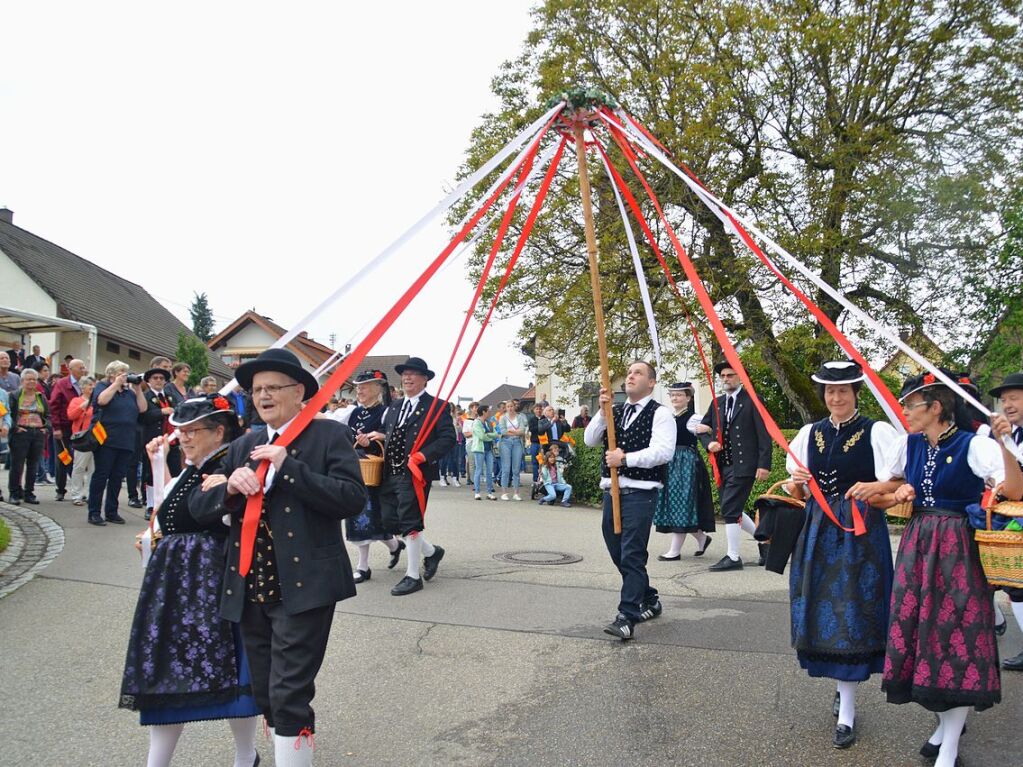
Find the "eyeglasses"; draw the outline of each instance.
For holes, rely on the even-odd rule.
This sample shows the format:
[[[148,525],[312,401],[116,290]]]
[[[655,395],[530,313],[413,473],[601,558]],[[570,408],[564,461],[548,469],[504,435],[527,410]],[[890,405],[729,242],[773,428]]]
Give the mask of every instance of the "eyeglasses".
[[[293,384],[281,385],[273,385],[255,386],[250,389],[250,393],[255,396],[265,393],[275,397],[281,390],[300,385],[299,383],[291,383]]]
[[[903,405],[902,409],[904,413],[912,410],[919,407],[925,407],[930,405],[930,402],[923,401],[915,403]]]
[[[211,430],[215,427],[195,427],[190,429],[178,429],[179,439],[192,439],[198,431]]]

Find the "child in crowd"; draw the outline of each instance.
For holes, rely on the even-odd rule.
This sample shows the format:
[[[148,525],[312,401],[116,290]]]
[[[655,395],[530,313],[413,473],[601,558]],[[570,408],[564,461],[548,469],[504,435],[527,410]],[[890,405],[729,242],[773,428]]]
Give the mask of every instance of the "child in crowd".
[[[562,507],[571,507],[570,499],[572,492],[572,487],[563,481],[563,471],[564,465],[559,458],[560,449],[558,443],[552,443],[544,457],[544,462],[540,469],[541,480],[547,492],[546,496],[539,501],[540,505],[545,505],[555,503],[558,491],[564,491],[563,499],[561,503]]]

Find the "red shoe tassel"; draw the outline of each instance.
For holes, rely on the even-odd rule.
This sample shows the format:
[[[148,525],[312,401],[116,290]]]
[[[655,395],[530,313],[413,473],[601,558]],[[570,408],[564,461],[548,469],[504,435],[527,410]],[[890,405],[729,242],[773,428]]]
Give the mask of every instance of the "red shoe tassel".
[[[308,744],[311,749],[315,751],[315,746],[314,733],[308,728],[303,728],[297,737],[294,746],[295,750],[300,750],[301,746],[301,742],[303,738],[306,738]]]

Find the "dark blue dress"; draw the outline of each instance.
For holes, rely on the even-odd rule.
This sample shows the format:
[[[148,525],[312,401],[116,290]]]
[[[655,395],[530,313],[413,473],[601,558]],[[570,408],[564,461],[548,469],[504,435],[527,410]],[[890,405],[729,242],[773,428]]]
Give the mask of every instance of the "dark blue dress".
[[[806,520],[792,556],[790,583],[792,644],[802,667],[813,677],[826,677],[844,681],[862,681],[883,670],[893,568],[890,541],[884,512],[860,503],[867,531],[862,537],[841,529],[827,518],[813,498],[806,503]],[[871,434],[875,424],[872,420],[858,415],[836,429],[829,418],[812,425],[807,446],[807,467],[817,480],[834,513],[845,527],[852,528],[852,506],[843,496],[854,483],[876,481]]]
[[[226,446],[197,469],[190,465],[184,470],[157,513],[163,535],[146,568],[131,629],[119,706],[139,711],[142,725],[179,723],[204,720],[252,717],[260,712],[251,694],[248,666],[237,625],[221,619],[219,611],[225,556],[224,548],[228,528],[219,523],[206,529],[195,522],[188,510],[193,494],[200,492],[201,476],[216,472],[226,451]]]
[[[367,487],[367,501],[363,512],[356,517],[345,519],[346,539],[352,543],[361,543],[376,540],[387,540],[393,536],[383,528],[378,487]],[[382,403],[369,408],[358,406],[349,414],[348,425],[355,434],[382,431],[383,418],[386,408]],[[376,443],[371,443],[370,449],[355,447],[361,458],[368,453],[379,455],[383,453]]]

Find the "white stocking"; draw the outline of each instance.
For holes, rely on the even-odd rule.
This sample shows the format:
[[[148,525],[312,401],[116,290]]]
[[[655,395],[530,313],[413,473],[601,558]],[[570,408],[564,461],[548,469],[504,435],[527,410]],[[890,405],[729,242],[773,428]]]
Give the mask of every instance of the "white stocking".
[[[697,531],[692,533],[697,542],[700,549],[702,549],[706,546],[706,542],[708,537],[707,533],[703,531]]]
[[[150,744],[147,763],[147,767],[169,767],[178,741],[184,729],[184,724],[171,724],[169,725],[154,725],[149,727]]]
[[[146,508],[153,508],[155,501],[155,492],[154,487],[150,485],[146,485]]]
[[[234,767],[251,767],[255,761],[256,755],[255,741],[257,726],[257,716],[233,719],[228,720],[235,742],[235,756]]]
[[[744,511],[740,518],[741,529],[751,535],[755,534],[756,526],[751,518]]]
[[[417,536],[421,543],[423,556],[427,557],[435,555],[435,546],[427,540],[421,531]]]
[[[673,558],[679,555],[686,536],[686,533],[671,533],[671,541],[669,549],[663,556]]]
[[[406,576],[417,580],[421,578],[420,570],[422,555],[422,545],[421,536],[417,534],[411,534],[403,538],[406,546],[407,569]]]
[[[383,542],[391,553],[394,553],[399,547],[398,539],[392,536],[392,537],[388,539],[383,541]]]
[[[727,555],[731,560],[739,560],[739,548],[741,537],[740,525],[733,523],[726,523],[725,528],[727,543]]]
[[[840,681],[837,684],[837,688],[840,698],[840,706],[838,720],[838,724],[853,727],[855,719],[855,701],[856,691],[858,686],[858,682]]]
[[[358,543],[357,548],[359,555],[357,567],[356,569],[365,572],[369,570],[369,555],[370,543]]]
[[[283,736],[274,734],[275,763],[276,767],[312,767],[313,745],[310,738],[302,736]]]
[[[944,717],[943,713],[937,712],[938,724],[934,732],[928,740],[929,743],[936,746],[940,746],[943,739]]]
[[[943,738],[939,753],[935,763],[935,767],[954,767],[958,751],[958,744],[970,707],[966,706],[951,709],[943,714]]]
[[[1011,607],[1019,627],[1023,630],[1023,602],[1011,602]]]
[[[994,621],[994,625],[997,627],[1005,623],[1005,616],[997,600],[997,591],[993,595]]]

